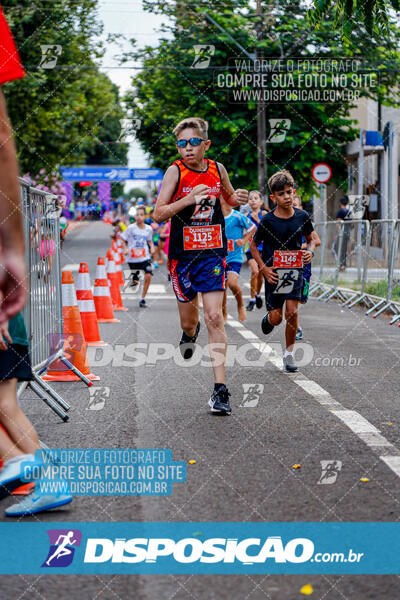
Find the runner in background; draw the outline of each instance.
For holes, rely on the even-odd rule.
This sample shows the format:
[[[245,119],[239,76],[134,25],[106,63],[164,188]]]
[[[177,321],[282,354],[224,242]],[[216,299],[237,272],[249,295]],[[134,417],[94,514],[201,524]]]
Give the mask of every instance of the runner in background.
[[[159,223],[171,219],[171,227],[169,249],[169,269],[178,304],[182,334],[180,345],[182,356],[186,359],[191,359],[200,328],[198,300],[198,292],[202,293],[204,308],[204,316],[209,338],[211,360],[214,376],[214,388],[209,401],[212,412],[230,415],[231,409],[229,400],[230,394],[225,384],[226,338],[222,307],[225,284],[225,276],[227,248],[224,218],[221,207],[221,197],[233,207],[247,202],[248,194],[246,190],[234,190],[226,170],[222,164],[204,157],[212,142],[208,138],[208,123],[199,117],[186,118],[175,127],[176,145],[181,158],[175,161],[166,171],[155,209],[155,218]]]
[[[251,222],[248,217],[234,209],[222,200],[221,205],[225,220],[225,233],[227,238],[228,250],[226,271],[227,275],[227,283],[229,288],[235,297],[237,304],[239,321],[246,321],[246,312],[243,301],[242,292],[239,282],[239,276],[243,261],[244,247],[254,234],[256,230],[255,224]],[[224,294],[223,311],[225,322],[227,318],[227,289],[226,288]]]
[[[153,235],[152,239],[154,248],[154,252],[152,256],[153,260],[154,267],[157,268],[164,263],[163,261],[160,248],[159,246],[160,234],[159,232],[160,228],[159,224],[154,221],[154,208],[151,208],[145,221],[146,224],[150,225],[153,231]]]
[[[250,299],[246,309],[248,311],[252,311],[255,306],[260,309],[263,304],[261,295],[260,295],[263,282],[263,276],[249,248],[246,252],[246,256],[251,270],[250,285]],[[248,216],[254,225],[257,227],[261,219],[268,211],[265,206],[260,191],[254,190],[249,193],[249,198],[248,203],[250,207],[251,211]],[[261,250],[261,244],[258,250]]]
[[[309,294],[309,288],[311,276],[311,262],[305,265],[303,272],[303,283],[300,304],[306,304],[308,300]],[[303,210],[302,200],[300,195],[296,194],[293,199],[293,207]],[[316,231],[315,230],[311,233],[315,241],[315,247],[321,246],[321,241]],[[302,328],[299,323],[297,328],[296,339],[297,340],[303,339],[303,332]],[[302,244],[302,248],[307,250],[307,243],[303,235]]]
[[[286,325],[285,333],[286,347],[283,358],[284,371],[295,372],[299,369],[295,363],[293,353],[298,324],[298,304],[301,299],[303,283],[302,271],[304,266],[310,263],[314,254],[315,240],[312,234],[313,226],[309,215],[304,211],[293,207],[293,198],[295,193],[293,177],[288,171],[284,170],[276,173],[269,179],[268,183],[271,193],[271,199],[276,205],[274,209],[263,217],[256,233],[251,242],[251,251],[257,263],[265,278],[265,295],[267,312],[261,323],[263,333],[267,335],[278,325],[282,322],[284,304]],[[282,262],[289,256],[284,252],[291,251],[291,259],[295,258],[296,268],[290,260],[288,267],[274,268],[274,264]],[[307,249],[302,249],[303,235],[307,243]],[[257,248],[262,243],[262,256]]]
[[[139,304],[142,309],[147,307],[145,299],[150,283],[153,274],[151,262],[151,256],[154,252],[154,248],[152,240],[153,232],[151,226],[145,223],[146,213],[144,206],[137,207],[135,218],[135,223],[131,224],[127,228],[121,235],[121,239],[124,245],[124,252],[127,256],[126,260],[131,270],[131,287],[139,286],[139,274],[142,270],[145,274],[141,298]]]

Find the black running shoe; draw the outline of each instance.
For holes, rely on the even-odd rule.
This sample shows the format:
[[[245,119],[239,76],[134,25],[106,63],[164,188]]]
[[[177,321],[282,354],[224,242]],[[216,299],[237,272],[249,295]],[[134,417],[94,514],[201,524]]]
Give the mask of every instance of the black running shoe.
[[[141,299],[139,302],[139,307],[142,308],[148,308],[148,306],[145,300],[146,299]]]
[[[189,360],[193,356],[195,344],[200,330],[200,321],[197,323],[195,335],[192,337],[188,336],[185,332],[182,332],[182,336],[179,344],[180,346],[180,351],[182,356],[185,360]]]
[[[251,311],[253,310],[255,305],[256,305],[256,300],[251,300],[250,298],[248,305],[247,304],[246,309],[247,311]]]
[[[262,297],[260,295],[256,295],[255,299],[256,307],[259,309],[261,309],[263,305]]]
[[[211,408],[211,412],[224,415],[228,415],[231,413],[231,409],[229,401],[229,397],[232,395],[228,391],[225,385],[220,387],[218,391],[214,390],[211,396],[209,401],[209,405]]]
[[[268,320],[268,317],[269,313],[267,312],[265,316],[263,318],[261,323],[261,327],[264,334],[267,335],[273,331],[274,327]]]

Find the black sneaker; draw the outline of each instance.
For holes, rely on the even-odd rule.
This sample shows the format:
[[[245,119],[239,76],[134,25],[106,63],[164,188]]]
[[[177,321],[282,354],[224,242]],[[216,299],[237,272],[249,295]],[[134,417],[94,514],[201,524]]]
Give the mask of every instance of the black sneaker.
[[[251,300],[250,298],[248,305],[247,304],[246,309],[247,311],[251,311],[253,310],[255,305],[256,305],[256,300]]]
[[[259,309],[261,309],[263,305],[262,297],[260,295],[256,295],[255,299],[256,307]]]
[[[265,316],[263,318],[261,323],[261,327],[264,334],[267,335],[273,331],[274,327],[268,320],[268,317],[269,313],[267,312]]]
[[[215,413],[228,415],[231,413],[231,409],[229,401],[229,397],[232,395],[228,391],[225,385],[220,387],[218,391],[214,390],[211,397],[210,396],[209,405],[211,408],[211,412]]]
[[[193,356],[195,344],[200,330],[200,321],[197,323],[195,335],[192,337],[188,336],[185,332],[182,332],[182,336],[179,345],[182,356],[185,360],[189,360]]]
[[[290,354],[285,357],[283,357],[283,363],[284,369],[286,372],[293,373],[298,371],[298,367],[295,363],[293,355],[290,355]]]
[[[297,329],[296,338],[294,339],[299,340],[303,339],[303,332],[301,327],[299,326]]]
[[[143,308],[147,308],[149,306],[146,303],[145,299],[141,299],[139,302],[139,307]]]

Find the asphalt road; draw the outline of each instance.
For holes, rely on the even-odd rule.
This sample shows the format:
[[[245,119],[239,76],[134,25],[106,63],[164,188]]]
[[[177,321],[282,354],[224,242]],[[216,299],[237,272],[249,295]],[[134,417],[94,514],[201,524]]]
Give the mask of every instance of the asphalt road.
[[[121,364],[121,350],[135,342],[176,344],[180,337],[176,305],[164,265],[155,272],[147,309],[139,309],[137,295],[125,295],[124,302],[130,311],[117,313],[121,323],[100,325],[102,338],[111,345],[111,359],[100,361],[101,351],[91,355],[93,370],[102,380],[95,383],[104,402],[102,410],[90,410],[90,390],[82,383],[58,383],[53,386],[71,405],[69,423],[64,423],[29,392],[25,393],[21,404],[39,432],[39,436],[49,447],[86,448],[171,448],[174,460],[197,461],[187,465],[187,483],[175,484],[171,497],[78,497],[66,508],[25,519],[39,522],[82,521],[393,521],[399,520],[400,472],[389,468],[382,457],[400,456],[400,421],[399,390],[400,330],[389,326],[384,319],[371,320],[360,309],[344,310],[336,302],[326,304],[312,300],[301,311],[305,347],[310,360],[296,375],[285,375],[279,367],[279,355],[270,355],[263,363],[258,350],[250,345],[266,342],[259,326],[263,311],[255,309],[241,328],[232,298],[228,302],[229,318],[226,330],[232,358],[226,373],[233,411],[229,418],[211,416],[207,404],[212,387],[212,369],[205,365],[180,366],[171,358],[136,367]],[[155,600],[207,599],[292,600],[303,598],[300,588],[308,582],[314,587],[313,600],[395,600],[400,597],[400,579],[395,576],[198,576],[72,576],[0,576],[1,597],[9,600],[83,598]],[[93,281],[97,256],[106,254],[111,228],[100,223],[81,226],[67,237],[63,251],[63,264],[76,265],[81,260],[87,260]],[[335,482],[326,486],[319,484],[322,460],[342,465]],[[268,337],[267,344],[283,344],[284,334],[282,325]],[[247,296],[249,269],[244,266],[241,279]],[[207,345],[204,321],[198,345]],[[245,396],[250,385],[257,395]],[[3,502],[4,508],[13,502],[9,498]],[[247,355],[239,355],[247,343]]]

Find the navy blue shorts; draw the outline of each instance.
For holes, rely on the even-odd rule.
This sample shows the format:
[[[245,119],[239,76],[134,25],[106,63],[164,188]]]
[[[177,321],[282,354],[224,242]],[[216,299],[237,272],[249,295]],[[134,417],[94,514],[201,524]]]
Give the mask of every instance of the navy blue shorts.
[[[241,262],[233,261],[234,262],[227,263],[226,269],[226,273],[231,272],[229,271],[237,273],[239,276],[242,265],[242,263]]]
[[[301,301],[303,282],[303,275],[302,270],[298,269],[288,270],[290,269],[275,269],[276,272],[280,274],[280,280],[278,284],[272,285],[265,279],[265,293],[266,307],[268,311],[283,307],[284,302],[289,299]]]
[[[31,381],[33,377],[31,368],[31,364],[28,346],[17,344],[10,344],[6,350],[0,351],[0,381],[3,381],[15,378],[19,381]]]
[[[173,288],[178,301],[183,302],[188,302],[194,299],[198,292],[204,293],[212,291],[221,291],[225,290],[226,271],[226,257],[215,256],[210,258],[184,259],[180,260],[172,259],[168,261],[168,266],[171,277]]]

